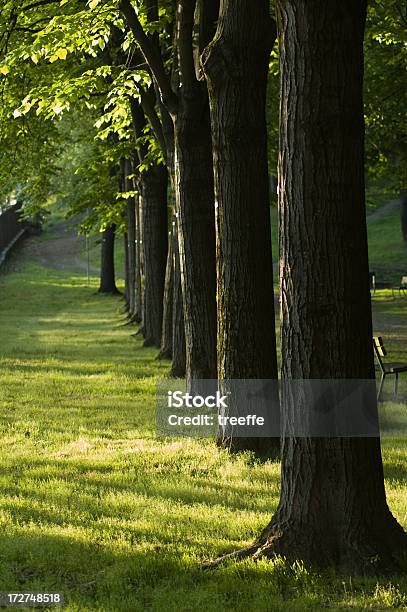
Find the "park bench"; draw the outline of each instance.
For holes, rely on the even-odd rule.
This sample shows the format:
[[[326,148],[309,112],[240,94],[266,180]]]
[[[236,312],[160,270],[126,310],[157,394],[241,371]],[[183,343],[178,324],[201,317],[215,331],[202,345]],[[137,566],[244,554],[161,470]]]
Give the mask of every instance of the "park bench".
[[[398,291],[399,293],[399,297],[400,297],[402,293],[405,298],[407,295],[407,276],[403,276],[400,281],[400,285],[392,288],[392,293],[393,297],[395,296],[395,292]]]
[[[374,337],[373,340],[374,348],[376,356],[381,372],[381,379],[377,399],[379,402],[382,392],[385,378],[388,374],[395,375],[394,388],[394,394],[397,398],[398,386],[398,375],[403,372],[407,372],[407,363],[392,363],[383,361],[387,354],[387,352],[385,348],[381,337]]]

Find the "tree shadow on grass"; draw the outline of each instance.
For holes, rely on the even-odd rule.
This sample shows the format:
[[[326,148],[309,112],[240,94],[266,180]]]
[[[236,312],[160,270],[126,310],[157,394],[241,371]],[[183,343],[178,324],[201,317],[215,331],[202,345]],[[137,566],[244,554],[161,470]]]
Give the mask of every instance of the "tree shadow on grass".
[[[85,543],[74,537],[67,535],[47,534],[38,532],[26,532],[19,529],[15,534],[0,534],[0,547],[2,551],[2,564],[0,572],[0,589],[5,592],[59,592],[63,594],[66,604],[77,610],[85,608],[111,610],[142,610],[150,590],[158,580],[166,579],[180,571],[180,563],[176,556],[158,554],[151,550],[142,552],[131,549],[124,551],[113,551],[111,547],[99,544],[96,539],[91,543]]]
[[[147,610],[184,611],[197,610],[241,612],[252,610],[263,612],[329,609],[390,609],[403,607],[403,590],[407,585],[404,576],[357,578],[347,581],[329,571],[324,573],[304,569],[300,563],[293,567],[281,560],[239,564],[231,563],[227,566],[212,572],[201,572],[195,558],[184,556],[181,550],[172,553],[157,545],[142,549],[118,547],[113,551],[114,541],[106,545],[95,540],[90,543],[80,542],[80,537],[64,533],[27,532],[19,528],[13,533],[1,533],[0,548],[2,552],[2,563],[0,567],[0,589],[4,592],[61,592],[69,610],[88,610],[137,612]]]
[[[0,482],[0,494],[11,499],[17,496],[25,495],[26,499],[43,504],[52,503],[53,507],[65,508],[67,503],[80,513],[90,511],[90,505],[93,501],[95,513],[109,516],[109,500],[111,494],[129,496],[126,502],[118,502],[122,510],[126,507],[128,516],[134,519],[133,506],[143,497],[156,501],[173,502],[186,507],[203,505],[208,508],[213,507],[223,507],[227,510],[268,513],[271,515],[277,505],[279,489],[279,474],[273,474],[258,484],[252,480],[246,484],[235,484],[231,482],[219,482],[219,475],[215,473],[209,474],[204,478],[183,474],[181,483],[179,475],[170,465],[167,470],[167,478],[152,471],[140,473],[140,466],[135,465],[133,471],[130,465],[126,465],[126,472],[123,476],[119,465],[114,468],[96,463],[61,460],[53,462],[30,459],[28,467],[26,461],[16,462],[14,467],[17,478],[15,482]],[[72,497],[66,494],[60,494],[54,489],[40,491],[35,485],[35,480],[44,481],[60,479],[72,492]],[[25,479],[31,479],[29,495],[24,494]],[[117,482],[118,478],[126,479],[126,482]],[[84,501],[81,496],[87,496]]]

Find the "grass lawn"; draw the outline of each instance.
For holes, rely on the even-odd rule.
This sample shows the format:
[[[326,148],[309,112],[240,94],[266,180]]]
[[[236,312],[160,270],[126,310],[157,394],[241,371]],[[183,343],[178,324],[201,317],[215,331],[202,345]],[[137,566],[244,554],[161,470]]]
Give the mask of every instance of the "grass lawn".
[[[20,255],[7,274],[0,274],[0,591],[63,592],[67,610],[240,611],[317,610],[322,608],[387,610],[406,606],[407,576],[349,580],[307,571],[299,563],[291,567],[282,561],[232,564],[211,572],[200,571],[199,562],[224,551],[231,551],[251,542],[269,519],[278,502],[279,464],[271,462],[260,463],[249,454],[233,458],[209,441],[157,439],[154,432],[155,382],[167,373],[168,363],[155,361],[156,351],[143,348],[141,341],[123,321],[121,298],[97,295],[98,278],[93,278],[88,288],[85,276],[41,266]],[[387,437],[383,442],[387,490],[390,507],[401,523],[407,528],[407,486],[405,441]],[[377,297],[377,312],[383,325],[394,319],[401,327],[406,324],[407,300],[394,303],[385,296]]]
[[[398,207],[389,214],[383,217],[373,218],[368,223],[369,255],[370,265],[370,269],[376,273],[377,282],[387,282],[391,285],[399,285],[402,276],[407,275],[407,250],[406,246],[403,242],[401,232],[400,209]]]

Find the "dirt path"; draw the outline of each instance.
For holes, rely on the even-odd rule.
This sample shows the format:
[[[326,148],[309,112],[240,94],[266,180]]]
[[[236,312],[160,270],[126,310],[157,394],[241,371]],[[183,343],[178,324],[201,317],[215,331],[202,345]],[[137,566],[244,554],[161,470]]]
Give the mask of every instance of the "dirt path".
[[[382,218],[391,214],[395,211],[400,207],[400,199],[395,199],[389,201],[378,208],[371,213],[367,215],[367,219],[368,223],[374,220]]]
[[[24,259],[38,262],[45,267],[82,273],[87,273],[86,250],[86,240],[84,236],[79,236],[73,222],[70,221],[57,224],[50,230],[39,236],[34,236],[23,241],[18,250],[10,262],[8,266],[14,268],[19,267],[19,261]],[[99,273],[99,270],[93,266],[90,266],[90,273],[94,275]]]

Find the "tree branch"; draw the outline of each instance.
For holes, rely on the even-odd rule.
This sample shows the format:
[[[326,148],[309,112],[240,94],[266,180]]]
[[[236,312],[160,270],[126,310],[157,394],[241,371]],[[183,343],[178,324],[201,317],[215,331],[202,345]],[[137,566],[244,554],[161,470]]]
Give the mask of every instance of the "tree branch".
[[[179,0],[176,22],[176,39],[177,43],[179,67],[181,75],[181,82],[182,86],[191,87],[197,83],[194,58],[193,45],[194,19],[196,0]]]
[[[137,42],[143,55],[151,70],[160,92],[163,101],[171,114],[177,111],[178,100],[176,95],[172,89],[170,81],[166,73],[162,57],[159,51],[146,33],[141,25],[136,13],[129,0],[120,0],[120,10],[125,19]]]
[[[143,135],[143,131],[146,124],[146,120],[145,115],[138,101],[134,98],[130,98],[130,102],[132,119],[133,128],[136,140],[136,141]],[[148,150],[145,144],[141,143],[138,143],[137,150],[137,154],[140,164],[147,155]]]
[[[155,107],[156,101],[160,101],[160,95],[157,87],[155,84],[149,89],[145,89],[141,84],[137,84],[137,88],[140,96],[140,104],[162,151],[166,164],[168,161],[168,146],[166,142],[162,121],[160,119]],[[127,61],[128,68],[138,68],[146,66],[146,69],[149,70],[149,66],[145,62],[142,55],[139,50],[135,50]]]
[[[167,163],[167,148],[162,126],[160,119],[157,113],[152,99],[149,92],[144,90],[142,87],[139,87],[141,105],[145,115],[147,118],[162,151],[165,162]],[[155,99],[155,94],[153,94],[153,95]]]
[[[204,81],[204,76],[200,62],[200,58],[203,51],[212,40],[215,34],[219,15],[219,0],[197,0],[196,3],[195,17],[196,23],[194,28],[193,47],[195,70],[196,76],[200,81]]]

